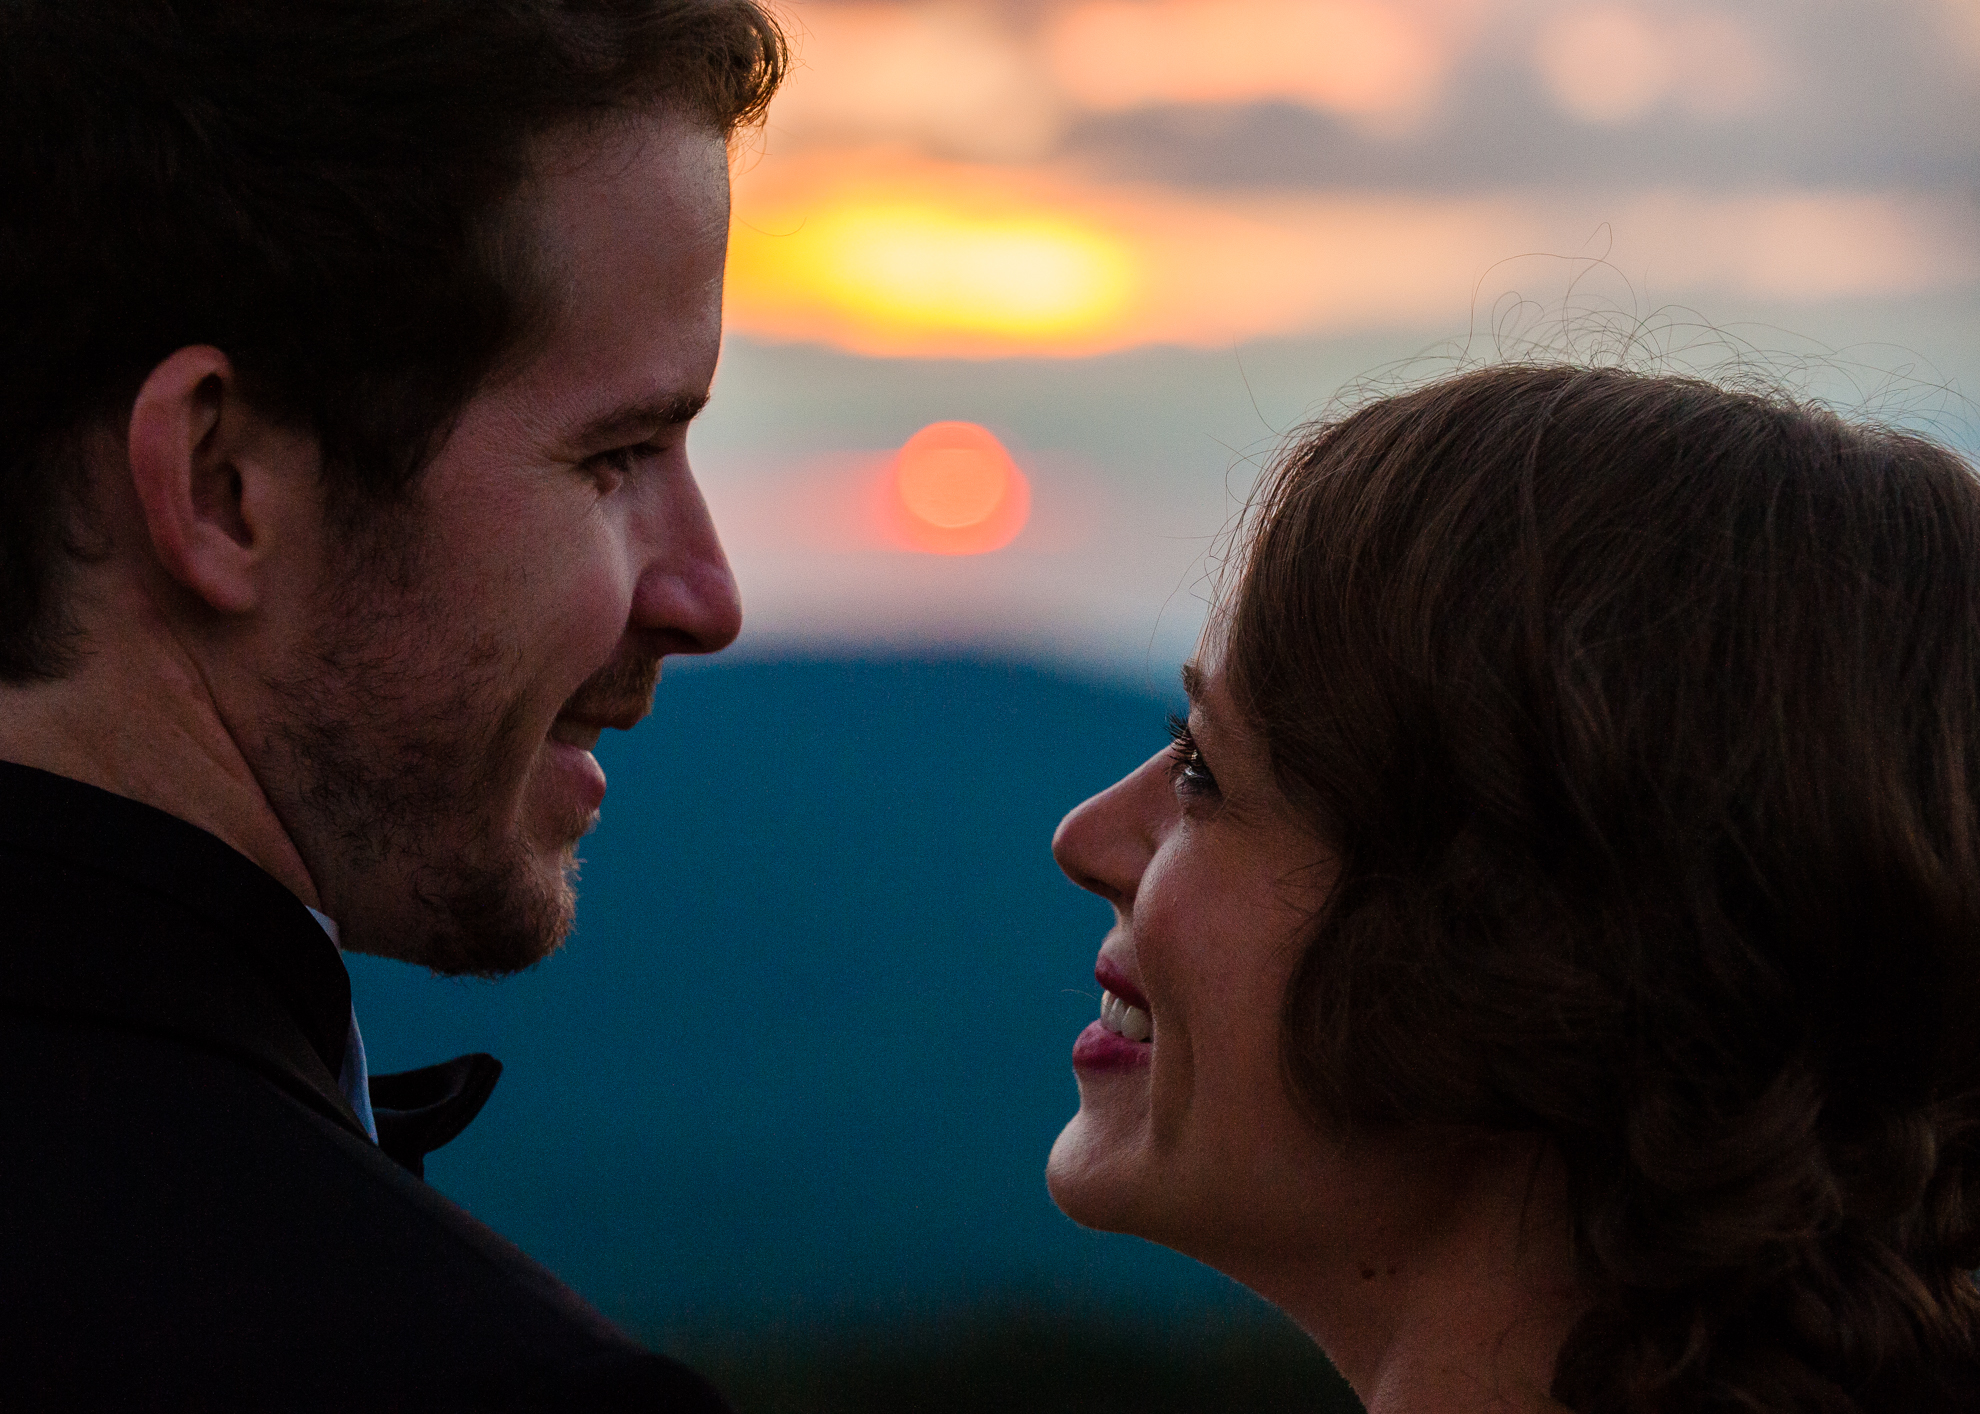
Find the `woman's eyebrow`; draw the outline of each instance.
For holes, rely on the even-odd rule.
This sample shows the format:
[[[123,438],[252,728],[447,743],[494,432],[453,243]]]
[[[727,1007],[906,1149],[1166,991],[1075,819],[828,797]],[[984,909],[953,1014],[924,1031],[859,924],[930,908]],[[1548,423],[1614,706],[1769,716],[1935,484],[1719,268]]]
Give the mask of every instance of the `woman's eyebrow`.
[[[1183,664],[1181,671],[1181,682],[1186,695],[1193,704],[1199,704],[1203,693],[1205,678],[1203,671],[1195,661],[1191,660]]]

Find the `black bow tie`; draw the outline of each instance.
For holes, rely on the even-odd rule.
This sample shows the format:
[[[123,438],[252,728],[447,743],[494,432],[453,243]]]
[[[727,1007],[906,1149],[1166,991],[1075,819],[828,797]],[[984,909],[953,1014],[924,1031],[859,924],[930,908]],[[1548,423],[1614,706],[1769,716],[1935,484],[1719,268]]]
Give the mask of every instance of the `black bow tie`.
[[[473,1053],[421,1069],[369,1077],[369,1093],[380,1149],[415,1176],[424,1177],[424,1157],[457,1137],[483,1108],[502,1072],[501,1062],[486,1053]]]

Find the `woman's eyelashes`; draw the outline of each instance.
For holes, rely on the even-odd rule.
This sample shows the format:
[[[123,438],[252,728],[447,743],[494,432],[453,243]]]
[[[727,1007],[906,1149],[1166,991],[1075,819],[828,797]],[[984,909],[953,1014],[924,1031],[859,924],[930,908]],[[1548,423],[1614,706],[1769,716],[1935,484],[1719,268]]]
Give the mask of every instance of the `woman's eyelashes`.
[[[1203,756],[1186,719],[1172,713],[1168,719],[1168,729],[1172,739],[1170,775],[1180,796],[1213,799],[1220,795],[1219,787]]]

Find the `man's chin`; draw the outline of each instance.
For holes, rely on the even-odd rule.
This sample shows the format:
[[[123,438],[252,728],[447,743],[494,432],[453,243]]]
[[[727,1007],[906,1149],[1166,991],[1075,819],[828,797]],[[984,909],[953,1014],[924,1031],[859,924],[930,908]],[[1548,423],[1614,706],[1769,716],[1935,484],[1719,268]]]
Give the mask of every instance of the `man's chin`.
[[[527,857],[496,866],[419,869],[412,879],[367,890],[343,906],[350,919],[338,918],[346,949],[410,962],[445,976],[502,977],[529,969],[556,951],[567,938],[574,920],[576,860],[567,849],[556,862]]]

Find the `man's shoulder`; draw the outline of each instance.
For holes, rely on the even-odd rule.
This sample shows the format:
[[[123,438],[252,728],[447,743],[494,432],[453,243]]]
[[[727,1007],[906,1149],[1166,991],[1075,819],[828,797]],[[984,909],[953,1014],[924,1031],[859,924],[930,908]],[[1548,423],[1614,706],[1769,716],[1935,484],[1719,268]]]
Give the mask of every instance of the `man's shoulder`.
[[[637,1346],[537,1263],[369,1145],[238,1060],[167,1035],[17,1011],[0,1026],[0,1100],[7,1129],[0,1244],[9,1253],[0,1377],[10,1407],[94,1407],[129,1396],[145,1407],[722,1409],[720,1399],[692,1373]]]

